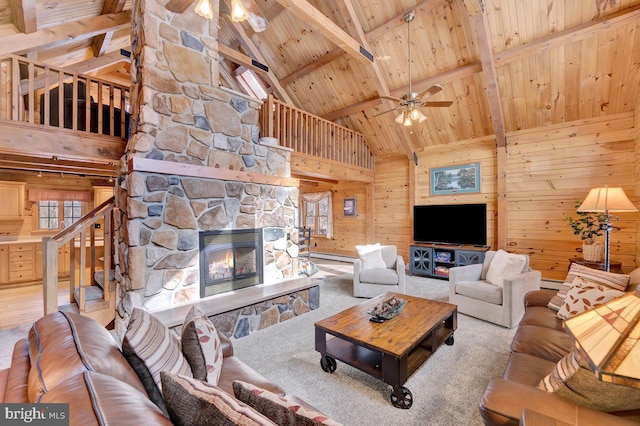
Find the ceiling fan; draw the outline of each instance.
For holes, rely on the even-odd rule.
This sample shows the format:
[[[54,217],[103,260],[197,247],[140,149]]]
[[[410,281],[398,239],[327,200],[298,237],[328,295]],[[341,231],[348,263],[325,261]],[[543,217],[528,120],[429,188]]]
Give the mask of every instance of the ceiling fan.
[[[226,1],[220,0],[220,12],[229,15],[234,22],[238,22],[246,20],[255,32],[262,32],[268,27],[268,23],[262,14],[258,6],[254,0],[230,0],[230,4]],[[206,18],[213,19],[213,11],[212,0],[198,0],[195,9],[196,13]],[[180,13],[184,12],[195,0],[170,0],[165,6],[170,12]]]
[[[408,93],[399,98],[391,96],[381,96],[381,98],[397,102],[399,106],[390,110],[385,111],[373,116],[378,116],[402,108],[401,112],[395,117],[395,122],[407,126],[411,126],[413,121],[423,122],[427,119],[426,115],[419,110],[418,107],[448,107],[452,105],[453,101],[427,101],[429,97],[443,90],[441,85],[435,84],[430,87],[421,93],[412,92],[411,53],[411,31],[410,24],[415,18],[415,14],[410,11],[404,18],[408,25],[408,56],[409,82]]]

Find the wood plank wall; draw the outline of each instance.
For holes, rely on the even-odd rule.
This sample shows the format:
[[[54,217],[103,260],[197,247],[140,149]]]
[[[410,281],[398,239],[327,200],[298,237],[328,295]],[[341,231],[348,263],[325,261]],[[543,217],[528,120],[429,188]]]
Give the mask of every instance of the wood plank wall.
[[[332,201],[334,236],[332,240],[324,237],[311,237],[311,252],[324,253],[343,256],[356,257],[355,245],[366,244],[370,242],[367,238],[367,219],[371,214],[367,200],[367,187],[372,185],[359,182],[340,182],[336,184],[326,183],[313,183],[302,181],[300,187],[300,193],[320,192],[333,191]],[[357,217],[343,217],[343,198],[356,198]]]
[[[375,212],[373,236],[374,242],[379,242],[384,245],[396,245],[398,249],[398,254],[402,255],[406,264],[408,264],[409,254],[409,246],[412,236],[411,212],[410,175],[410,168],[408,158],[402,155],[376,158],[375,168],[376,172],[373,195]]]
[[[497,235],[497,216],[496,156],[495,137],[488,137],[461,141],[451,144],[433,146],[425,148],[418,153],[418,164],[415,168],[415,205],[466,204],[487,203],[487,244],[495,248]],[[430,196],[430,169],[436,167],[446,167],[471,163],[480,163],[480,193],[472,193]],[[445,222],[439,226],[448,226]]]
[[[617,115],[575,121],[570,123],[548,126],[542,129],[516,132],[507,135],[509,146],[507,164],[507,189],[508,239],[509,249],[530,254],[532,266],[542,271],[543,277],[551,279],[564,279],[570,257],[581,254],[581,240],[571,232],[565,218],[569,215],[575,215],[575,203],[584,199],[591,188],[606,186],[621,186],[634,204],[638,205],[635,168],[636,151],[635,147],[633,113],[622,113]],[[628,272],[636,267],[638,214],[632,213],[619,214],[621,220],[614,223],[614,230],[611,234],[611,258],[622,262],[624,270]]]

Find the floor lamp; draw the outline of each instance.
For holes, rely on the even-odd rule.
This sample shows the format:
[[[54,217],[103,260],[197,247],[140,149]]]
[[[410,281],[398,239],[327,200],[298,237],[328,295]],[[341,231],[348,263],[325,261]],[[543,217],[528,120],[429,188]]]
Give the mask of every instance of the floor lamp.
[[[604,213],[606,220],[601,226],[605,233],[605,271],[610,271],[610,232],[612,228],[611,223],[611,213],[630,212],[634,212],[639,211],[628,198],[621,187],[606,187],[595,188],[591,189],[588,195],[577,210],[579,212],[585,212]]]

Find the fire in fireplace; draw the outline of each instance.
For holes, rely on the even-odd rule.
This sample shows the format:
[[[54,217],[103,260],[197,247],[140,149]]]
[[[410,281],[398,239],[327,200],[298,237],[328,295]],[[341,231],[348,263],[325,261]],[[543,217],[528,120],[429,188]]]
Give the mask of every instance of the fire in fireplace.
[[[200,288],[201,298],[224,292],[238,289],[263,283],[262,258],[262,229],[238,230],[205,231],[200,233],[200,268],[201,284]]]

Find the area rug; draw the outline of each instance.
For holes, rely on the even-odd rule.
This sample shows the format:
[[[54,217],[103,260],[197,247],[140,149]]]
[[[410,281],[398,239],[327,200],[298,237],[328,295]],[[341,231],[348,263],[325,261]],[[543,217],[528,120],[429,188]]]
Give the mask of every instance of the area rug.
[[[507,362],[510,344],[515,331],[459,314],[454,346],[443,345],[404,385],[413,392],[413,406],[408,410],[394,408],[389,401],[389,388],[385,383],[339,361],[337,369],[333,374],[325,373],[320,366],[320,354],[314,350],[314,323],[364,300],[352,297],[352,274],[323,278],[320,287],[320,308],[311,312],[233,341],[235,355],[290,393],[300,397],[337,421],[347,426],[368,425],[482,425],[478,407],[482,392],[490,378],[501,375]],[[407,294],[443,301],[448,301],[448,281],[407,276]]]

